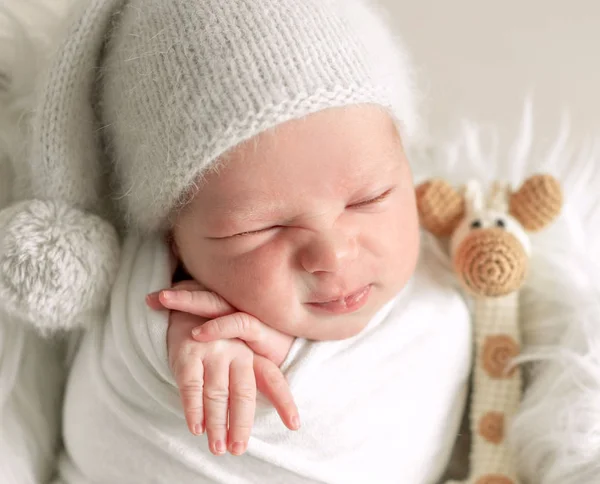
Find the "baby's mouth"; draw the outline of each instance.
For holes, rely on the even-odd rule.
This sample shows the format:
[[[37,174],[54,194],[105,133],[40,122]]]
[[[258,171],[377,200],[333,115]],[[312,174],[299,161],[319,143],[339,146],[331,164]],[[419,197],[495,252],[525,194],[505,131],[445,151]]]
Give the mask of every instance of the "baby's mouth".
[[[318,310],[336,314],[346,314],[357,311],[363,307],[367,303],[371,290],[371,285],[367,285],[358,290],[348,294],[340,298],[318,302],[310,302],[308,305]]]

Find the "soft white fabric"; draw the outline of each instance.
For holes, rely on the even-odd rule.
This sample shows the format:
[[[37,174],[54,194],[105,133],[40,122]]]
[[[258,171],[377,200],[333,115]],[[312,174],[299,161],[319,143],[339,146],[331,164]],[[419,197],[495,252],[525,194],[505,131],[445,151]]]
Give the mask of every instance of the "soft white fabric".
[[[0,312],[0,482],[4,484],[40,484],[48,481],[54,471],[59,441],[61,399],[64,374],[60,345],[55,342],[43,340],[21,321],[11,319]]]
[[[47,482],[54,471],[59,442],[61,401],[64,376],[61,345],[55,341],[42,340],[24,321],[6,315],[5,300],[0,296],[0,484],[39,484]],[[36,60],[42,56],[53,17],[32,0],[30,4],[18,3],[24,9],[31,7],[32,15],[25,22],[21,16],[14,16],[4,10],[6,1],[0,3],[0,211],[10,205],[25,189],[26,172],[22,170],[24,129],[22,120],[26,114]],[[39,40],[34,47],[26,42],[22,34],[26,26],[31,26]],[[5,245],[0,243],[0,260],[5,250]],[[0,221],[0,240],[4,229]]]
[[[364,482],[415,484],[436,482],[445,468],[462,414],[470,364],[471,339],[468,309],[458,292],[448,287],[427,260],[423,261],[409,286],[373,319],[360,335],[338,343],[296,340],[283,367],[300,410],[303,426],[297,434],[286,429],[271,406],[261,401],[247,455],[214,457],[208,451],[206,437],[193,437],[186,428],[177,392],[167,364],[166,343],[167,314],[146,309],[145,294],[169,285],[168,252],[162,241],[129,238],[124,248],[122,266],[114,288],[109,319],[93,326],[84,338],[70,375],[64,411],[64,435],[66,450],[60,462],[61,481],[69,484],[186,483],[216,482],[229,484],[322,482],[347,484]]]

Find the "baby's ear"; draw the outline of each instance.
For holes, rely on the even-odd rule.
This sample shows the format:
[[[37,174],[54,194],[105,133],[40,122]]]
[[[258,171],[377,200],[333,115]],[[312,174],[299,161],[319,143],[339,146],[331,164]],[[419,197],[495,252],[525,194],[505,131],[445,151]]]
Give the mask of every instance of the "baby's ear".
[[[519,221],[525,230],[532,232],[538,231],[546,227],[557,218],[561,211],[563,203],[563,199],[562,190],[558,181],[552,175],[543,175],[539,174],[530,177],[524,182],[518,191],[510,195],[510,214]]]
[[[169,230],[165,236],[165,243],[167,244],[169,251],[169,260],[170,264],[171,274],[175,273],[179,264],[179,251],[177,245],[175,241],[174,235],[172,230]]]
[[[446,181],[438,179],[434,179],[423,183],[416,187],[416,192],[417,206],[421,224],[426,230],[439,237],[448,237],[452,234],[464,216],[465,212],[465,201],[463,196]]]

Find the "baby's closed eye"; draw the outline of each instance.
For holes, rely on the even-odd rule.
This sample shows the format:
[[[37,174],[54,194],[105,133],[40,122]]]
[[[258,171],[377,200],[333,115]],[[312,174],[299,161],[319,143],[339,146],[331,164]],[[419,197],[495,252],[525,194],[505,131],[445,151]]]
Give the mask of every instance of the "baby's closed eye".
[[[395,187],[391,188],[376,196],[365,200],[353,203],[345,207],[351,209],[356,208],[360,208],[372,205],[375,205],[384,201],[395,191]]]
[[[244,237],[259,235],[286,228],[291,227],[291,225],[281,224],[271,224],[261,227],[237,232],[229,235],[218,237],[210,237],[210,239],[219,240],[224,240],[233,238]],[[395,186],[387,189],[383,192],[369,198],[350,203],[345,208],[350,210],[363,208],[371,206],[374,206],[383,202],[392,195],[395,190]]]
[[[263,228],[252,230],[237,233],[230,236],[223,238],[229,238],[242,237],[247,236],[256,235],[278,229],[284,228],[284,226],[280,225],[271,225],[273,226],[268,226]]]

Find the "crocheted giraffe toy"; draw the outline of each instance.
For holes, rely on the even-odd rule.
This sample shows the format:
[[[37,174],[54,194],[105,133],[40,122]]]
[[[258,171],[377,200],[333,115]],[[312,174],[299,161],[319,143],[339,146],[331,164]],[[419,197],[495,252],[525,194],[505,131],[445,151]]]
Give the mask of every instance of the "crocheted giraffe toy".
[[[475,181],[469,182],[460,192],[443,180],[428,181],[417,187],[417,202],[423,227],[437,237],[449,239],[449,250],[455,271],[461,284],[473,299],[473,322],[475,351],[470,420],[471,436],[470,468],[467,484],[518,484],[518,475],[514,458],[505,439],[505,425],[517,411],[522,395],[522,376],[519,367],[511,367],[511,360],[519,354],[521,343],[519,323],[519,291],[526,277],[530,252],[530,243],[527,233],[543,229],[557,217],[562,207],[562,194],[560,186],[553,177],[546,175],[535,175],[526,180],[517,192],[512,192],[507,185],[495,183],[486,198],[482,185]]]

